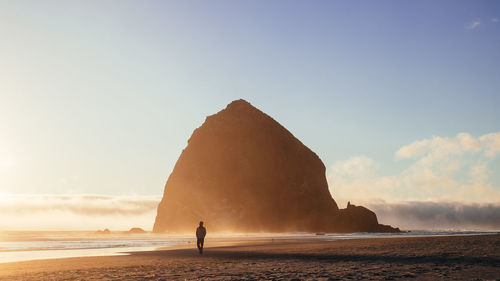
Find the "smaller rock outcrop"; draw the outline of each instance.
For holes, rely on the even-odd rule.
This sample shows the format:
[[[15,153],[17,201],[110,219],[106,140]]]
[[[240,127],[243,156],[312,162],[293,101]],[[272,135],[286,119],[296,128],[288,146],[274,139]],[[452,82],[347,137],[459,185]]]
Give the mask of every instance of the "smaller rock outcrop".
[[[126,233],[131,234],[142,234],[147,232],[141,228],[135,227],[133,228],[132,228]]]
[[[388,225],[379,224],[375,213],[368,209],[362,206],[358,206],[348,203],[346,209],[339,209],[339,214],[338,218],[337,225],[343,232],[395,232],[393,233],[401,232],[399,228],[394,228]]]
[[[98,230],[94,233],[97,234],[110,234],[111,232],[110,230],[106,228],[106,229],[102,230]]]

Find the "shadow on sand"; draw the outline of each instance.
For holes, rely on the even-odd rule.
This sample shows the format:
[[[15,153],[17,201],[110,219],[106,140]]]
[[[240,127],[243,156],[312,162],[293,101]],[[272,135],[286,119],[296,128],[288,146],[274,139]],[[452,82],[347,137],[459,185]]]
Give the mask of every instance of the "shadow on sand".
[[[303,253],[264,253],[257,250],[247,251],[243,251],[228,247],[216,247],[207,249],[205,253],[200,257],[195,249],[164,250],[149,252],[133,252],[132,255],[155,256],[159,256],[167,258],[201,258],[229,259],[233,260],[237,259],[246,260],[292,260],[306,262],[363,262],[386,263],[409,264],[426,264],[455,265],[459,264],[466,265],[476,265],[500,267],[500,259],[489,257],[453,256],[449,254],[435,255],[421,255],[409,256],[397,255],[393,256],[378,254],[325,254]]]

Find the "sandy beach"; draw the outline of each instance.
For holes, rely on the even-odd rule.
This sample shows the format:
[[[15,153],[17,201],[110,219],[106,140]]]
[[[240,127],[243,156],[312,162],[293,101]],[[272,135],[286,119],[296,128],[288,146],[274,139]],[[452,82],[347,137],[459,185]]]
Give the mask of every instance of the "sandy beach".
[[[136,252],[126,256],[90,257],[30,261],[0,264],[0,279],[5,280],[180,280],[209,279],[218,280],[241,279],[312,279],[316,280],[355,279],[384,279],[388,280],[412,278],[419,279],[479,279],[496,280],[500,279],[500,235],[477,235],[471,236],[400,238],[382,238],[330,241],[281,241],[213,247],[207,245],[204,255],[199,255],[195,249],[174,249],[145,252]]]

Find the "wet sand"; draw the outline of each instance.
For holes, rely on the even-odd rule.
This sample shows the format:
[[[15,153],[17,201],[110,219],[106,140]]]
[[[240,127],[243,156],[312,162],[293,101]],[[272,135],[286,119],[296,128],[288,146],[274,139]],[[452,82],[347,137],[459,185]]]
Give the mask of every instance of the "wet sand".
[[[374,279],[405,279],[409,278],[433,280],[437,279],[484,280],[500,280],[500,235],[476,235],[470,236],[400,238],[381,238],[333,241],[284,241],[234,245],[230,246],[206,247],[204,255],[199,255],[195,249],[182,249],[136,252],[127,256],[69,258],[63,259],[32,261],[0,264],[0,279],[5,280],[174,280],[215,279],[219,280],[240,279],[313,279],[317,280]]]

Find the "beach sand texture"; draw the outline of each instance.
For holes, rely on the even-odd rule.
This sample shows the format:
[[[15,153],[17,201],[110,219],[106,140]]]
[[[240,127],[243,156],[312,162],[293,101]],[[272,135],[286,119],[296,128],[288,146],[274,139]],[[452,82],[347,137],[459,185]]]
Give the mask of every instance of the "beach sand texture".
[[[472,236],[401,238],[382,238],[330,241],[286,241],[259,243],[247,245],[208,247],[203,255],[199,255],[196,249],[182,249],[145,252],[138,252],[125,256],[69,258],[65,259],[31,261],[0,264],[0,280],[179,280],[286,279],[342,280],[351,279],[404,279],[411,278],[428,280],[445,279],[475,280],[479,279],[500,280],[500,235],[476,235]]]

